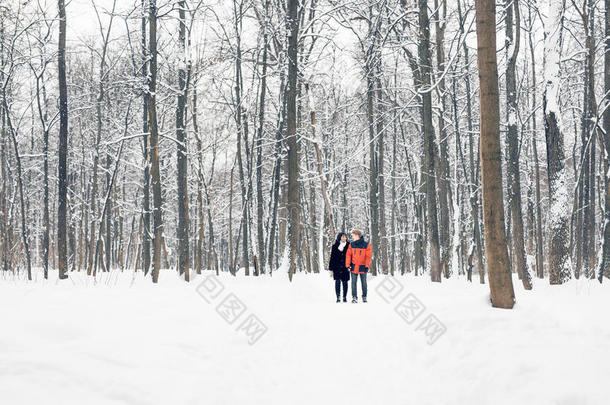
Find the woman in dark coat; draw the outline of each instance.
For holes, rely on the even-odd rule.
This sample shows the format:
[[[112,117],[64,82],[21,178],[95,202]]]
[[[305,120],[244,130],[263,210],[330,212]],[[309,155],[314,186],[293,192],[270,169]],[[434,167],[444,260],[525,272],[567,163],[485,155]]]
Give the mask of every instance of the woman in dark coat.
[[[347,235],[344,233],[339,233],[336,240],[331,249],[331,254],[329,264],[329,269],[335,281],[335,290],[337,299],[336,303],[340,302],[340,291],[341,283],[343,286],[343,302],[346,302],[348,280],[350,279],[350,275],[349,271],[346,267],[346,254],[349,243],[347,240]]]

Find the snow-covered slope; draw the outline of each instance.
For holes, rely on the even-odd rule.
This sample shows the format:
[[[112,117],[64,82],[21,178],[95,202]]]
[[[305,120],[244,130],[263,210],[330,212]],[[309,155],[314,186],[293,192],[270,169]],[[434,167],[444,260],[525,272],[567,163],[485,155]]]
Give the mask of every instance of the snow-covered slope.
[[[488,302],[488,286],[454,278],[435,285],[426,277],[377,278],[369,281],[369,304],[335,303],[333,283],[326,273],[317,275],[297,274],[291,284],[284,273],[257,277],[200,275],[187,284],[170,271],[163,271],[158,286],[140,274],[122,273],[102,274],[94,284],[92,279],[72,272],[69,280],[59,283],[54,272],[47,282],[36,272],[36,281],[28,282],[3,273],[0,278],[0,403],[11,404],[369,404],[606,404],[605,382],[610,374],[610,323],[605,310],[610,306],[610,286],[582,280],[554,288],[539,280],[532,292],[523,291],[515,279],[517,303],[513,311],[492,309]]]

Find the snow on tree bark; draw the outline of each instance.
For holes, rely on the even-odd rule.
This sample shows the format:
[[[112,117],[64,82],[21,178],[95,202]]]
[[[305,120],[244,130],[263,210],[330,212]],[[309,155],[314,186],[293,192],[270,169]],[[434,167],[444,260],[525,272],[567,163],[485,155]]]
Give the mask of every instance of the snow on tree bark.
[[[562,4],[553,0],[548,0],[547,5],[547,20],[545,24],[545,62],[544,71],[545,85],[543,97],[547,158],[547,172],[549,187],[549,214],[548,219],[549,239],[549,280],[551,284],[560,284],[571,277],[571,261],[569,250],[570,197],[568,189],[568,175],[565,163],[565,156],[563,135],[561,131],[561,119],[559,105],[560,83],[560,66],[562,35]]]

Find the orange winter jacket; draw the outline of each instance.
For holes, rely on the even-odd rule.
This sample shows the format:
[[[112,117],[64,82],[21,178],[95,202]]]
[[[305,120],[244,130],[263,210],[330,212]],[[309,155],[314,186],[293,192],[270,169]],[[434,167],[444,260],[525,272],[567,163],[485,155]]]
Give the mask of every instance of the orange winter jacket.
[[[350,243],[346,255],[346,267],[350,268],[351,272],[357,274],[368,272],[372,257],[372,250],[370,244],[362,239]]]

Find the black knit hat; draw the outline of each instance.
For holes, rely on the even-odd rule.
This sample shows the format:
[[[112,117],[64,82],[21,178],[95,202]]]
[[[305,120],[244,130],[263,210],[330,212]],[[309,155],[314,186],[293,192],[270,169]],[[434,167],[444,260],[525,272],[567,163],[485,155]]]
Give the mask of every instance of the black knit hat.
[[[341,232],[337,234],[336,243],[340,243],[341,241],[342,236],[346,236],[347,239],[347,235],[343,232]]]

